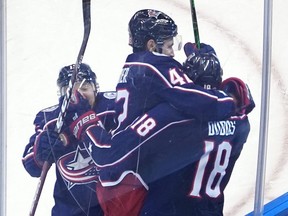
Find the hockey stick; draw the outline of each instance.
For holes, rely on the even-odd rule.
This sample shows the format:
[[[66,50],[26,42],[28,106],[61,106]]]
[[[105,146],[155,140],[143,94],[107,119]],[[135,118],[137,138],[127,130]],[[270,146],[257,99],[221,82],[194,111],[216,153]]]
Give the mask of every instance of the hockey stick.
[[[195,7],[194,0],[190,0],[190,4],[192,19],[193,28],[195,41],[197,48],[200,49],[200,41],[199,32],[197,19]]]
[[[64,117],[65,117],[69,102],[70,102],[72,91],[80,65],[82,62],[87,45],[91,29],[91,11],[90,7],[91,3],[91,0],[82,0],[83,22],[84,20],[84,34],[80,50],[78,54],[77,59],[71,79],[70,79],[68,88],[64,97],[56,124],[55,131],[59,133],[60,133],[63,125]],[[36,210],[40,197],[45,181],[48,172],[51,166],[51,164],[47,161],[45,161],[42,170],[39,181],[32,204],[31,210],[29,216],[34,216],[36,211]]]
[[[77,59],[71,79],[70,79],[68,88],[64,97],[63,101],[58,118],[56,124],[56,132],[60,133],[63,125],[63,121],[71,98],[72,92],[72,91],[80,65],[82,62],[90,34],[91,26],[90,2],[90,0],[82,0],[83,8],[84,31],[84,35],[82,43]]]
[[[32,207],[29,214],[30,216],[34,216],[39,200],[44,184],[47,174],[51,166],[51,164],[45,161],[43,166],[42,169],[39,181],[37,186],[35,195],[32,203]]]

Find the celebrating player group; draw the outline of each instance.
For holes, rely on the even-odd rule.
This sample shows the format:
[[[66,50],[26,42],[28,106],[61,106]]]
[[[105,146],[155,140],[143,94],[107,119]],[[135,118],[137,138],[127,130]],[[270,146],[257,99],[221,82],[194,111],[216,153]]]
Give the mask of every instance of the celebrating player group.
[[[128,24],[129,34],[129,43],[133,51],[127,57],[114,91],[100,92],[96,75],[88,64],[80,63],[60,133],[55,131],[55,126],[68,86],[76,65],[72,64],[61,68],[57,81],[60,95],[58,104],[41,110],[34,120],[35,130],[24,150],[22,161],[27,172],[34,177],[39,177],[45,161],[56,165],[56,180],[54,190],[54,205],[51,211],[51,216],[191,216],[223,215],[224,191],[230,179],[234,166],[248,137],[250,130],[248,114],[254,109],[255,105],[248,86],[239,78],[233,77],[222,80],[223,72],[220,62],[213,47],[202,42],[198,48],[195,43],[188,42],[183,46],[186,57],[182,64],[174,59],[174,50],[180,46],[177,26],[173,19],[163,12],[152,9],[144,9],[136,12],[131,18]]]

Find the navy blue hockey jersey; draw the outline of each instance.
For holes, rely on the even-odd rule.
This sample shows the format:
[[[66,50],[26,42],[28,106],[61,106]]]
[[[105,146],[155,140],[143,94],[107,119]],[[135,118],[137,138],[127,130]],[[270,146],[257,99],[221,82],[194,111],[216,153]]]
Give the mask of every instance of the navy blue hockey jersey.
[[[217,121],[199,122],[196,120],[170,127],[163,131],[154,138],[152,144],[157,147],[153,150],[154,153],[152,158],[147,155],[142,160],[140,159],[138,170],[148,182],[149,191],[145,200],[141,215],[159,216],[163,215],[184,216],[207,216],[218,216],[223,215],[224,195],[224,191],[230,179],[235,163],[239,157],[250,131],[250,124],[246,115],[234,116],[225,120]],[[167,142],[165,146],[159,147],[163,142]]]
[[[100,169],[100,179],[103,186],[114,186],[120,184],[126,175],[133,173],[148,190],[142,211],[142,215],[183,215],[222,215],[224,198],[223,192],[230,178],[235,163],[247,139],[250,129],[247,115],[235,116],[219,121],[201,121],[194,119],[190,119],[167,104],[160,104],[139,118],[130,127],[111,137],[98,127],[94,127],[93,133],[88,132],[89,143],[92,139],[92,154],[96,164]]]
[[[97,169],[90,155],[85,148],[82,142],[68,144],[64,154],[56,161],[56,177],[57,177],[54,188],[54,196],[55,204],[52,210],[52,216],[67,215],[71,216],[104,215],[98,203],[95,191],[96,189],[96,184],[98,180]],[[39,166],[34,158],[34,152],[33,147],[38,134],[42,131],[44,126],[50,121],[55,121],[59,114],[60,107],[57,105],[41,110],[36,116],[34,121],[35,129],[35,133],[31,137],[28,144],[26,145],[22,160],[24,167],[29,174],[34,177],[39,177],[41,173],[41,166]],[[95,111],[100,120],[101,124],[105,126],[105,129],[109,131],[114,127],[114,108],[115,92],[102,92],[97,94],[97,104],[95,108]]]
[[[222,120],[233,114],[235,109],[233,99],[227,96],[224,92],[216,91],[206,90],[201,87],[196,85],[183,73],[181,64],[171,57],[155,53],[147,52],[140,52],[129,55],[123,68],[119,82],[116,88],[117,92],[115,107],[117,127],[111,134],[102,131],[101,127],[95,126],[90,127],[86,132],[87,136],[83,136],[84,142],[89,149],[96,164],[100,169],[100,176],[101,184],[105,187],[119,184],[127,176],[132,173],[140,180],[144,187],[149,188],[149,184],[155,183],[155,181],[175,172],[196,161],[200,158],[203,153],[201,145],[197,145],[192,148],[193,152],[189,152],[190,143],[186,144],[185,148],[179,148],[179,144],[186,138],[175,136],[177,130],[169,131],[167,138],[171,136],[171,139],[162,141],[157,135],[163,131],[164,134],[167,128],[181,128],[181,124],[186,124],[196,119],[201,123],[210,120]],[[165,104],[158,109],[154,110],[157,105],[164,102]],[[155,115],[155,119],[152,119],[150,115]],[[181,160],[173,160],[179,158],[180,156]],[[173,142],[178,144],[170,145]],[[149,109],[150,111],[144,115]]]
[[[227,117],[234,113],[234,103],[232,98],[218,91],[210,92],[195,84],[183,73],[181,64],[172,57],[157,53],[147,51],[130,54],[127,58],[118,83],[116,88],[117,96],[115,108],[116,114],[117,127],[114,133],[122,130],[132,123],[135,118],[143,114],[161,102],[166,102],[182,112],[191,115],[195,118],[202,120],[207,119],[218,119]]]

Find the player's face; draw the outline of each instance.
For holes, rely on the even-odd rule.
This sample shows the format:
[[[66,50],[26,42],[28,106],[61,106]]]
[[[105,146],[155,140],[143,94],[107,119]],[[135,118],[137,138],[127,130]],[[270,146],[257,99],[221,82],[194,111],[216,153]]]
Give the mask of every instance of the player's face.
[[[174,53],[173,46],[174,45],[173,38],[170,38],[166,40],[165,39],[162,47],[162,53],[169,56],[174,57]]]
[[[93,107],[95,103],[95,90],[96,92],[94,84],[90,82],[86,82],[82,83],[80,82],[76,82],[74,88],[77,89],[82,96],[89,101],[89,105],[90,103],[91,107]]]

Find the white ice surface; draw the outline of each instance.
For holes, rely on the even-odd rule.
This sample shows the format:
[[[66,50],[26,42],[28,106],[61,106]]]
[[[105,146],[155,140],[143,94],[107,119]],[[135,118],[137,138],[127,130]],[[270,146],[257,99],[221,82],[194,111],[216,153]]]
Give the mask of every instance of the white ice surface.
[[[28,215],[38,180],[29,176],[22,166],[21,159],[24,148],[33,132],[33,121],[36,113],[41,109],[57,103],[57,90],[55,82],[60,68],[65,65],[75,63],[82,40],[83,30],[81,0],[34,0],[30,1],[10,0],[7,3],[7,42],[8,50],[7,57],[8,81],[7,85],[8,113],[7,131],[8,135],[7,151],[8,156],[7,185],[7,215]],[[256,0],[219,0],[215,1],[207,0],[195,0],[201,41],[213,45],[222,63],[224,71],[224,78],[235,76],[242,78],[250,87],[257,106],[250,116],[251,128],[250,136],[236,165],[230,182],[225,192],[225,215],[241,216],[253,210],[259,139],[259,134],[261,99],[264,1]],[[148,8],[159,9],[174,18],[178,26],[184,42],[194,41],[191,18],[189,1],[179,0],[147,0],[143,1],[139,0],[92,0],[92,30],[83,62],[87,63],[96,71],[101,90],[114,90],[123,64],[127,55],[131,52],[128,42],[127,24],[131,16],[139,9]],[[288,49],[287,0],[278,0],[273,2],[273,43],[270,106],[265,197],[265,203],[288,191],[287,153],[288,145],[288,123],[286,114],[288,106]],[[37,210],[36,215],[43,216],[48,216],[53,203],[53,185],[56,177],[53,166],[47,177]],[[175,55],[180,62],[184,61],[184,54],[180,52]]]

